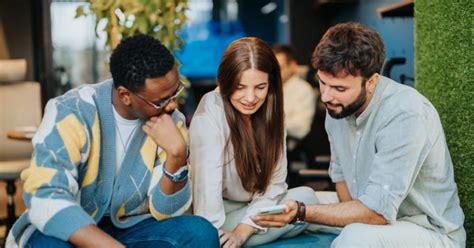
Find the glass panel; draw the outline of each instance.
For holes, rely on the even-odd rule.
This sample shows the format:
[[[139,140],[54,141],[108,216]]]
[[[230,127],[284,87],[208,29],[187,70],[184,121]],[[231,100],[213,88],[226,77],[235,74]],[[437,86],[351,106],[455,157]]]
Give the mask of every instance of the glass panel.
[[[53,0],[51,4],[51,19],[54,75],[56,83],[56,95],[60,95],[69,89],[84,84],[96,83],[111,77],[106,63],[108,56],[105,47],[105,32],[100,32],[97,38],[94,29],[94,16],[74,18],[76,13],[76,8],[85,2],[77,2],[55,1]],[[102,22],[98,29],[106,24]]]

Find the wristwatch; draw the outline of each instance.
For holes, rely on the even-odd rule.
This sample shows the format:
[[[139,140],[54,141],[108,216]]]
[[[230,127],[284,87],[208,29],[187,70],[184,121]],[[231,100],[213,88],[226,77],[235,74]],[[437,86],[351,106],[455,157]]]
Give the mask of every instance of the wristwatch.
[[[164,163],[163,165],[163,174],[172,181],[176,183],[185,181],[188,177],[188,165],[183,166],[178,170],[174,173],[172,173],[166,170],[165,165]]]
[[[301,225],[305,223],[306,207],[304,203],[303,202],[295,201],[297,204],[297,212],[295,216],[291,222],[289,223],[292,224],[297,225]]]

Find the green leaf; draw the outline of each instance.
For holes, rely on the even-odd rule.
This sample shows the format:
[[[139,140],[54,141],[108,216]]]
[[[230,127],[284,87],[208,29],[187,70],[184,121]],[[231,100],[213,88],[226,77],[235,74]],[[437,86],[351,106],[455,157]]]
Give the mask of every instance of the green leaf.
[[[76,14],[74,18],[77,18],[82,16],[86,16],[85,12],[84,11],[84,6],[80,6],[76,8]]]
[[[137,16],[136,19],[135,23],[137,26],[140,33],[147,34],[149,30],[149,25],[147,20],[146,17],[142,16]]]

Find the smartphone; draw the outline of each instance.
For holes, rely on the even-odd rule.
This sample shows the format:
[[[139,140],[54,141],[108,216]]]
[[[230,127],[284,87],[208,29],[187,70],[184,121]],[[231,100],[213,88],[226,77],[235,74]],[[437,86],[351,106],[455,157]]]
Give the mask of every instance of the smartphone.
[[[275,206],[267,207],[259,209],[258,215],[264,215],[277,214],[281,213],[286,209],[286,205],[277,205]]]

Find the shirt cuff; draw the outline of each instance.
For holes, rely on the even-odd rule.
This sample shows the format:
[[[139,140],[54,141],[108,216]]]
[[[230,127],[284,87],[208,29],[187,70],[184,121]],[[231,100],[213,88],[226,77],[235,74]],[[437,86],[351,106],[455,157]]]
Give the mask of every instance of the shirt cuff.
[[[78,206],[71,206],[64,209],[55,214],[47,223],[42,231],[46,235],[55,237],[66,242],[72,234],[73,234],[78,230],[89,224],[96,224],[93,218],[89,215],[81,208]]]
[[[365,192],[359,199],[365,206],[371,209],[384,217],[388,223],[392,223],[396,221],[398,209],[403,199],[393,194],[389,190],[390,186],[388,185],[369,184],[366,189]]]
[[[262,227],[256,224],[250,219],[250,215],[246,215],[241,222],[242,223],[253,227],[256,228],[256,234],[265,234],[267,232],[268,228]]]

